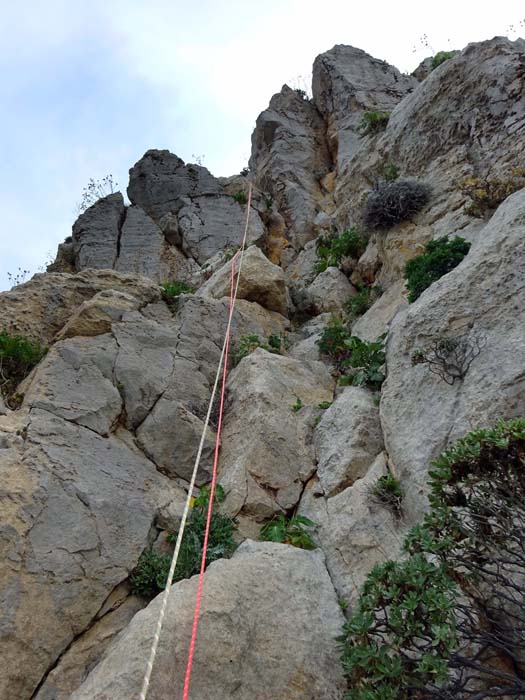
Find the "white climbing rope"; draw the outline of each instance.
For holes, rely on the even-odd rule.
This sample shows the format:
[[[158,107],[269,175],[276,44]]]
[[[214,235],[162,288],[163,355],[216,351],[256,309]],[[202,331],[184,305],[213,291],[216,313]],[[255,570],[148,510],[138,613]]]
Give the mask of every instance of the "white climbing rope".
[[[243,238],[239,249],[231,261],[234,266],[238,255],[239,261],[236,281],[229,312],[228,322],[225,333],[218,367],[195,461],[182,517],[168,575],[166,586],[162,595],[161,605],[154,635],[151,646],[141,690],[139,700],[146,700],[150,683],[151,676],[156,656],[169,595],[172,585],[172,581],[176,566],[186,523],[190,508],[191,501],[206,435],[224,361],[240,279],[248,229],[253,185],[250,182],[249,189],[246,219]]]

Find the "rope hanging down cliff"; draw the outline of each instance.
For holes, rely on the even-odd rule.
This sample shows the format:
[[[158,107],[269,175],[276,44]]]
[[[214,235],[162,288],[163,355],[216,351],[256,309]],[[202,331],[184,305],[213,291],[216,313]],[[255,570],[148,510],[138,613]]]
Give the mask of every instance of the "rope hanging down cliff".
[[[173,554],[166,584],[162,597],[161,605],[140,694],[139,700],[146,700],[153,668],[156,656],[170,591],[188,515],[193,491],[200,462],[207,430],[221,374],[222,378],[219,414],[215,445],[213,468],[201,565],[195,603],[194,615],[183,690],[183,700],[188,700],[189,688],[198,624],[203,585],[207,548],[216,481],[223,411],[231,326],[238,290],[248,230],[253,186],[250,182],[244,233],[241,245],[231,262],[231,282],[228,320],[216,375],[189,486],[188,493]],[[235,281],[236,265],[238,258],[238,273]]]

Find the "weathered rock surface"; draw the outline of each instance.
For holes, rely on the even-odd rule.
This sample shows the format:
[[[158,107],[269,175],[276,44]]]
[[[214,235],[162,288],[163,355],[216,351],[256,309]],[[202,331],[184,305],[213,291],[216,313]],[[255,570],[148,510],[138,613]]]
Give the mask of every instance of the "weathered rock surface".
[[[383,452],[375,461],[365,476],[350,487],[330,498],[324,498],[318,484],[315,480],[308,484],[301,501],[299,512],[308,517],[317,525],[314,536],[325,554],[329,572],[334,585],[339,595],[352,609],[358,599],[360,591],[368,573],[375,565],[400,555],[406,531],[402,520],[398,519],[391,511],[373,500],[369,493],[370,488],[379,477],[386,473],[386,459]]]
[[[341,491],[358,479],[364,476],[372,463],[383,448],[383,439],[379,417],[379,410],[370,391],[361,387],[350,386],[345,388],[330,407],[326,409],[314,433],[314,442],[318,463],[317,475],[326,496],[330,496]]]
[[[113,323],[121,320],[123,315],[128,311],[137,310],[141,307],[141,301],[130,294],[113,290],[104,290],[96,294],[90,299],[82,304],[74,311],[65,325],[56,336],[57,340],[78,336],[94,336],[109,332]]]
[[[245,225],[245,207],[237,202],[229,195],[216,194],[212,196],[201,196],[181,199],[178,214],[178,225],[184,253],[202,264],[218,252],[226,249],[237,250],[241,243]],[[255,243],[262,240],[265,234],[265,228],[257,212],[251,209],[247,239],[247,243]]]
[[[396,104],[418,85],[417,80],[410,76],[402,75],[397,69],[383,61],[373,58],[364,51],[350,46],[336,45],[333,49],[316,57],[313,68],[313,102],[327,122],[327,137],[333,160],[337,163],[339,171],[343,171],[346,165],[359,149],[360,136],[358,128],[365,111],[375,111],[390,112]]]
[[[157,222],[163,215],[176,211],[180,196],[196,196],[204,194],[218,194],[223,190],[218,182],[205,167],[193,164],[185,165],[183,160],[166,150],[160,150],[153,149],[147,151],[144,155],[130,170],[130,178],[127,194],[132,203],[138,205]]]
[[[332,400],[333,383],[327,368],[321,363],[304,364],[299,361],[258,349],[242,360],[231,376],[228,385],[229,402],[225,416],[220,467],[220,481],[227,494],[225,505],[229,513],[251,514],[257,521],[291,508],[299,499],[304,483],[314,472],[315,466],[310,424],[311,412],[306,409],[295,412],[291,409],[299,398],[304,407],[316,407],[319,403]]]
[[[0,295],[0,315],[2,319],[2,328],[14,334],[21,334],[45,344],[52,342],[53,338],[68,321],[75,309],[101,291],[112,290],[129,294],[137,300],[141,308],[160,299],[160,288],[150,280],[142,276],[118,273],[110,270],[87,270],[77,274],[57,273],[37,274],[28,282]]]
[[[407,293],[404,281],[400,281],[390,286],[387,291],[383,293],[365,313],[352,324],[352,334],[360,338],[369,342],[374,341],[381,335],[387,331],[392,320],[399,311],[408,305],[406,298]]]
[[[0,420],[2,504],[0,595],[0,645],[3,662],[3,672],[0,679],[0,698],[29,698],[45,674],[69,645],[92,621],[113,589],[128,576],[147,544],[157,509],[168,502],[176,487],[158,473],[153,464],[116,437],[103,438],[92,430],[75,424],[42,409],[34,409],[28,414],[24,409]]]
[[[280,92],[272,97],[269,108],[259,115],[252,137],[252,151],[249,168],[255,172],[257,186],[270,195],[284,217],[288,227],[288,237],[294,247],[299,249],[315,235],[313,223],[326,195],[318,181],[331,169],[331,162],[325,139],[325,129],[322,118],[312,103],[285,85]]]
[[[117,258],[119,241],[126,211],[122,194],[118,192],[109,195],[99,200],[80,215],[73,226],[72,235],[73,247],[76,269],[81,270],[88,268],[103,269],[112,269]]]
[[[250,246],[244,253],[240,278],[237,290],[237,298],[259,303],[262,307],[286,316],[288,311],[288,301],[284,273],[282,269],[270,262],[261,250],[255,246]],[[231,284],[231,262],[226,262],[199,290],[198,295],[218,299],[230,296]]]
[[[508,197],[488,223],[462,263],[427,289],[418,300],[396,316],[391,326],[387,356],[388,376],[382,392],[381,415],[387,451],[407,490],[407,509],[412,517],[417,517],[425,506],[424,489],[429,463],[451,441],[462,436],[474,427],[490,425],[497,419],[523,415],[525,411],[525,379],[523,373],[525,346],[523,339],[525,304],[525,190]],[[424,364],[412,365],[411,357],[416,348],[425,348],[438,336],[446,335],[474,340],[476,336],[483,339],[484,346],[473,362],[464,379],[451,386],[434,374]]]
[[[350,298],[356,294],[356,290],[350,283],[344,273],[336,267],[331,267],[319,274],[306,290],[306,302],[311,309],[317,314],[329,312],[333,312],[338,313],[342,312],[344,305]]]
[[[235,696],[238,700],[269,699],[310,700],[342,700],[344,689],[335,638],[339,633],[343,617],[320,551],[311,553],[280,544],[246,542],[230,560],[220,560],[211,565],[206,574],[198,644],[196,648],[190,693],[201,700],[226,700]],[[159,597],[143,611],[137,614],[122,636],[111,647],[81,687],[71,696],[71,700],[128,700],[140,685],[144,672],[144,665],[160,603]],[[176,585],[170,594],[163,632],[151,681],[151,696],[160,699],[179,695],[182,691],[183,671],[191,629],[191,621],[197,577]],[[276,645],[287,653],[275,653]]]
[[[118,254],[115,260],[114,266],[106,266],[121,272],[141,274],[157,281],[162,281],[168,278],[168,268],[161,258],[166,245],[164,237],[160,229],[148,215],[138,205],[127,208],[120,238]]]

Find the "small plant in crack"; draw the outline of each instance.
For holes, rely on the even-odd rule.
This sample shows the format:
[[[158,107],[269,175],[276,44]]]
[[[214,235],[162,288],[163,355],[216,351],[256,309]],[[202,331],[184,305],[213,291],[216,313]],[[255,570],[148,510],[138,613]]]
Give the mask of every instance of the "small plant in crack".
[[[174,281],[168,281],[161,284],[162,297],[165,302],[172,311],[176,310],[178,306],[178,297],[183,294],[193,293],[194,289],[182,281],[172,280]]]
[[[292,407],[292,409],[291,409],[293,413],[297,413],[300,409],[304,407],[304,405],[301,399],[299,398],[298,397],[295,403]]]
[[[464,337],[436,337],[427,349],[416,349],[412,355],[412,364],[427,364],[431,372],[436,374],[449,385],[461,380],[465,377],[472,363],[486,346],[486,338],[480,334],[470,338]]]
[[[47,348],[23,336],[17,335],[12,335],[6,331],[0,331],[0,392],[9,407],[13,409],[19,408],[24,396],[14,393],[17,386],[43,358],[47,352]]]
[[[404,495],[400,482],[390,471],[388,473],[379,477],[375,483],[370,486],[369,491],[369,495],[371,499],[389,509],[398,518],[402,516],[402,502]]]
[[[313,550],[316,546],[307,528],[315,527],[315,523],[305,516],[297,515],[288,518],[282,514],[275,517],[263,526],[260,533],[261,540],[289,544],[302,549]]]

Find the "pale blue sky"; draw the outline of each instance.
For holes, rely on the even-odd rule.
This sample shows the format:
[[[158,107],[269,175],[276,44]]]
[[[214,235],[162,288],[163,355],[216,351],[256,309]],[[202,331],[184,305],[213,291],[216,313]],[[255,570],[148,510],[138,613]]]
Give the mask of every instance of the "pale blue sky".
[[[509,28],[525,18],[520,2],[503,0],[484,10],[479,3],[442,0],[438,3],[396,2],[353,3],[337,0],[324,3],[295,0],[238,1],[122,0],[27,0],[23,3],[0,0],[0,155],[0,290],[10,287],[7,272],[16,273],[19,267],[35,272],[55,253],[57,244],[69,235],[83,188],[91,177],[99,180],[110,172],[125,192],[129,169],[148,148],[168,148],[190,163],[197,155],[215,175],[231,175],[246,165],[250,150],[250,138],[257,115],[284,83],[309,75],[314,57],[337,43],[352,44],[409,72],[429,53],[418,41],[426,33],[433,49],[462,48],[466,43],[502,34],[519,35]]]

